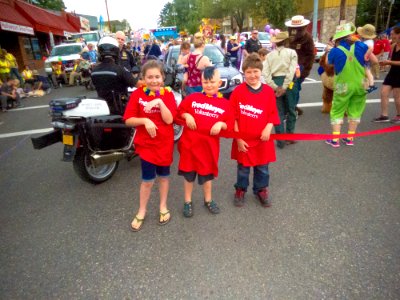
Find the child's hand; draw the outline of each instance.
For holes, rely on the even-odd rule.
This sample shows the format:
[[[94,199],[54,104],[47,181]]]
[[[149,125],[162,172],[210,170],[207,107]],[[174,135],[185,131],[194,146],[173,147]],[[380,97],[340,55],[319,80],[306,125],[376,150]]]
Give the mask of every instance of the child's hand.
[[[248,151],[247,147],[248,149],[248,145],[244,140],[240,139],[237,139],[238,149],[239,152],[246,152]]]
[[[151,108],[155,107],[159,108],[162,101],[162,100],[158,98],[153,100],[149,102],[148,102],[144,108],[144,112],[148,113],[153,109]]]
[[[151,138],[157,137],[156,136],[156,130],[158,129],[154,122],[149,119],[146,119],[145,123],[144,125],[147,131]]]
[[[260,140],[261,139],[263,141],[268,141],[270,139],[271,129],[273,129],[269,126],[266,126],[263,130],[261,134]]]
[[[194,117],[189,114],[186,114],[185,117],[187,127],[192,130],[196,130],[197,128],[197,127]]]
[[[218,135],[223,128],[225,124],[224,122],[218,122],[216,123],[212,126],[212,127],[210,131],[210,135]]]

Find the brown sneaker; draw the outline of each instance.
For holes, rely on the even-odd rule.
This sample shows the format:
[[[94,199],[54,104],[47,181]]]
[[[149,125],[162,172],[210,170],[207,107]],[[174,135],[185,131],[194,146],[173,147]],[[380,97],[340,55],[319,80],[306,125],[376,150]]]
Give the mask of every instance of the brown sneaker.
[[[257,192],[256,196],[260,202],[263,207],[270,207],[271,205],[271,201],[269,200],[268,189],[269,188],[263,188]]]
[[[240,188],[236,188],[236,191],[234,197],[234,205],[238,207],[242,207],[244,204],[244,200],[245,190]]]

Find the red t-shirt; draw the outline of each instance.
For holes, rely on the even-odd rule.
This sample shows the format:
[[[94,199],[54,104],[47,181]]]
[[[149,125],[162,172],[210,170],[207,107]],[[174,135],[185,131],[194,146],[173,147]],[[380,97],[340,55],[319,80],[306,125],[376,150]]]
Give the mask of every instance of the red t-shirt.
[[[171,112],[173,117],[176,117],[177,108],[175,99],[173,93],[164,88],[164,95],[156,96],[150,96],[145,94],[143,88],[139,88],[131,94],[123,119],[126,120],[133,117],[140,118],[148,118],[154,122],[157,127],[157,132],[156,137],[151,138],[144,126],[137,126],[134,141],[136,151],[142,159],[159,166],[170,166],[173,159],[174,135],[173,124],[166,124],[162,119],[160,109],[155,107],[148,114],[143,110],[147,103],[157,98],[160,98]]]
[[[374,41],[374,43],[373,54],[376,55],[380,54],[383,50],[384,52],[384,42],[381,40],[378,40]]]
[[[218,164],[220,148],[219,140],[219,136],[211,136],[210,131],[213,125],[217,122],[221,121],[226,123],[228,127],[227,130],[233,129],[233,114],[231,113],[229,101],[223,98],[209,97],[201,93],[193,93],[184,99],[181,103],[178,109],[178,119],[184,113],[188,113],[194,117],[198,129],[192,130],[185,126],[181,137],[178,143],[178,149],[180,153],[179,170],[187,172],[195,171],[200,175],[206,175],[213,174],[216,178],[218,175]]]
[[[238,151],[238,146],[236,140],[233,140],[231,154],[231,158],[248,167],[262,165],[276,160],[274,141],[271,139],[268,141],[260,141],[261,133],[268,123],[279,125],[280,121],[276,103],[276,98],[273,89],[266,84],[262,84],[261,92],[255,93],[250,90],[246,83],[243,83],[235,89],[231,95],[230,100],[235,116],[235,120],[237,120],[239,129],[239,133],[244,141],[248,144],[248,150],[246,153]]]
[[[391,45],[389,40],[387,39],[382,39],[382,41],[384,45],[384,52],[390,52],[391,50]]]

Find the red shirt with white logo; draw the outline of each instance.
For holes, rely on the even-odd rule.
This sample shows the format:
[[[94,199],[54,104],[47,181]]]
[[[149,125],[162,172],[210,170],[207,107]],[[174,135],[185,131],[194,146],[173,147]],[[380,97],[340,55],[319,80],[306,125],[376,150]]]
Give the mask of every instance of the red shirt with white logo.
[[[173,160],[174,136],[173,124],[166,124],[162,119],[160,108],[154,107],[148,114],[143,110],[147,103],[155,99],[160,98],[171,112],[173,117],[175,117],[177,110],[176,102],[173,93],[165,88],[164,90],[164,94],[159,96],[152,96],[148,95],[144,92],[143,88],[139,88],[132,93],[125,111],[123,119],[126,120],[133,117],[140,118],[148,118],[154,122],[158,129],[155,137],[151,138],[144,126],[145,125],[137,126],[134,141],[136,152],[140,157],[142,159],[159,166],[170,166]]]
[[[260,141],[261,133],[268,123],[275,125],[279,125],[280,121],[276,103],[276,98],[273,89],[266,84],[262,84],[262,89],[256,92],[250,90],[246,83],[243,83],[235,89],[231,95],[230,100],[235,116],[235,120],[237,120],[239,129],[239,134],[248,145],[248,152],[239,152],[237,143],[235,139],[233,140],[231,154],[231,158],[237,161],[247,167],[263,165],[276,160],[274,141],[271,139],[268,141]]]
[[[192,130],[185,126],[181,137],[178,143],[178,149],[180,153],[180,158],[178,167],[180,171],[189,172],[194,171],[200,175],[208,175],[213,174],[216,178],[218,175],[218,164],[220,148],[219,136],[211,136],[210,131],[214,124],[220,121],[226,123],[229,131],[233,128],[233,116],[230,109],[229,101],[223,98],[211,97],[205,95],[201,93],[193,93],[184,99],[178,107],[178,119],[184,113],[188,113],[195,118],[197,130]]]

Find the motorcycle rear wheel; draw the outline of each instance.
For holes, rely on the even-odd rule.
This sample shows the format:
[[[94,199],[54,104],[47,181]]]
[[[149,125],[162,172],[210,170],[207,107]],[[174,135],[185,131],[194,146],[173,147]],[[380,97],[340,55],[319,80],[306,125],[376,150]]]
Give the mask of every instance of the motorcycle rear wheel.
[[[119,162],[115,162],[108,164],[103,165],[96,167],[92,164],[90,154],[85,150],[81,148],[79,150],[78,148],[73,161],[74,172],[75,171],[81,179],[90,183],[97,184],[102,183],[106,181],[112,177],[118,168]]]

